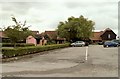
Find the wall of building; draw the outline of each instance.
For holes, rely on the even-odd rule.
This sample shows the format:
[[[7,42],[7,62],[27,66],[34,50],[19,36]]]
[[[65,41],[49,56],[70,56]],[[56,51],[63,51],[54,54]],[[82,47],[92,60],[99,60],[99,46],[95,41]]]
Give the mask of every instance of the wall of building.
[[[47,40],[43,39],[45,40],[40,40],[40,41],[39,45],[43,45],[47,44]]]
[[[116,35],[111,31],[107,31],[101,36],[102,38],[102,40],[111,40],[116,39]]]
[[[32,36],[28,36],[26,39],[26,43],[29,44],[33,44],[38,45],[35,43],[37,43],[36,39]]]

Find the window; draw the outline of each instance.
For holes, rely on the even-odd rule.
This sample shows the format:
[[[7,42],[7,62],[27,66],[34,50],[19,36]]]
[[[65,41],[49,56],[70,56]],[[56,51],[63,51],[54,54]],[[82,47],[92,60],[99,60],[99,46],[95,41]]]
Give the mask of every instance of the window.
[[[109,33],[108,36],[109,40],[111,37],[111,35]]]

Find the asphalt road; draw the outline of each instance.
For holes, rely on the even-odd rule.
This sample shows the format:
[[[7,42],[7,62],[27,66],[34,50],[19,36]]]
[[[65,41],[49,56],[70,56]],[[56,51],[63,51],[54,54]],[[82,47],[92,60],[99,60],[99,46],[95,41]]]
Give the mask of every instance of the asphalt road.
[[[26,58],[16,61],[7,63],[3,63],[2,66],[2,75],[4,76],[8,76],[12,77],[15,76],[20,77],[18,76],[27,77],[118,77],[118,49],[117,47],[105,48],[104,48],[100,45],[91,45],[87,48],[88,47],[72,47],[61,49],[59,49],[45,52],[48,54],[40,55],[39,54],[29,57],[31,58]],[[88,55],[86,54],[87,52],[88,54]]]

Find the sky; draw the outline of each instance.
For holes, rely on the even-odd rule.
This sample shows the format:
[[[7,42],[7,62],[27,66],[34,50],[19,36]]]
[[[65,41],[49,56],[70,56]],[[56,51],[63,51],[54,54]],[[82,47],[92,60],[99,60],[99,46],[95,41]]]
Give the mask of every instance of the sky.
[[[45,31],[46,30],[53,30],[57,29],[57,27],[60,21],[66,21],[68,17],[75,16],[73,17],[78,17],[81,15],[82,15],[86,18],[95,22],[95,26],[94,26],[96,31],[103,30],[107,28],[109,28],[113,30],[117,35],[118,33],[118,1],[120,0],[16,0],[18,1],[12,0],[8,0],[10,1],[4,0],[0,0],[0,27],[6,27],[10,25],[14,25],[15,24],[11,19],[11,15],[14,15],[19,22],[20,20],[22,24],[26,19],[27,25],[28,26],[30,26],[30,30],[39,31],[40,33]]]

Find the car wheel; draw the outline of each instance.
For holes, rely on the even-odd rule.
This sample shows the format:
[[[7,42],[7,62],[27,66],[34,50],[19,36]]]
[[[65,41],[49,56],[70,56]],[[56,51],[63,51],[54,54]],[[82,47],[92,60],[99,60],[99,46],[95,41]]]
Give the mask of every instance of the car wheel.
[[[80,45],[83,47],[85,45]]]
[[[106,47],[106,45],[103,45],[103,47]]]
[[[107,44],[106,47],[109,47]]]

